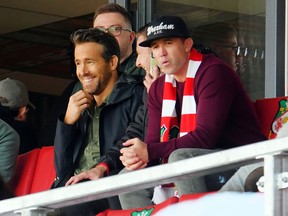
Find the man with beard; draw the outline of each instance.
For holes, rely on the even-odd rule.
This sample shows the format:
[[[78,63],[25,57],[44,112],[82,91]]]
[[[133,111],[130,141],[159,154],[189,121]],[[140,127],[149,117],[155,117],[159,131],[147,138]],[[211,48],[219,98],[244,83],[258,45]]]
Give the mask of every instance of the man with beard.
[[[70,97],[67,109],[65,114],[60,116],[57,125],[55,139],[55,165],[57,177],[52,188],[70,185],[89,180],[95,180],[110,175],[118,173],[123,167],[120,161],[113,158],[113,149],[117,140],[123,136],[129,123],[134,117],[142,98],[143,84],[128,75],[123,74],[119,77],[119,66],[120,52],[118,43],[114,36],[95,28],[93,29],[83,29],[77,31],[71,35],[71,40],[75,47],[75,55],[76,73],[79,80],[81,82],[82,88]],[[61,214],[68,215],[94,215],[109,207],[106,199],[105,199],[74,206],[62,209]]]
[[[137,80],[142,81],[145,75],[145,72],[142,68],[136,67],[135,63],[137,55],[133,47],[135,33],[132,28],[132,17],[128,10],[121,6],[115,3],[109,3],[101,6],[96,9],[93,20],[93,27],[112,34],[119,43],[120,51],[120,55],[119,59],[120,69],[121,73],[123,73],[134,76]],[[59,99],[53,107],[51,111],[49,120],[46,126],[43,131],[43,136],[45,136],[45,139],[41,141],[41,145],[53,145],[53,138],[50,138],[55,136],[55,129],[57,121],[59,114],[63,112],[67,108],[68,100],[74,90],[78,88],[79,84],[78,79],[77,79],[69,85],[62,94]],[[71,58],[75,58],[72,55]]]

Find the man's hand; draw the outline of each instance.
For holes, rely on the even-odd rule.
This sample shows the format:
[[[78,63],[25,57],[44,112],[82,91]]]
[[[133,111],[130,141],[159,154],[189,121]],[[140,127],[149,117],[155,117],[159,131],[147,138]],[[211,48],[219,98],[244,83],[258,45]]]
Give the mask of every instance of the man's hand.
[[[147,94],[148,93],[151,85],[160,75],[160,70],[155,64],[152,68],[152,71],[150,73],[146,73],[145,78],[143,82],[147,90]]]
[[[121,159],[123,165],[129,170],[135,170],[140,169],[146,167],[149,160],[147,148],[147,144],[143,142],[139,139],[138,138],[134,138],[129,140],[122,144],[125,148],[121,148],[120,152],[123,156],[120,156],[120,161]]]
[[[82,91],[84,90],[80,90],[70,97],[64,120],[64,123],[73,125],[78,120],[80,116],[82,111],[87,108],[90,107],[91,104],[93,99],[92,95],[88,94],[89,93]]]
[[[107,171],[105,166],[96,166],[96,167],[72,177],[66,182],[65,186],[76,184],[84,180],[96,180],[100,178],[104,177],[106,171]]]

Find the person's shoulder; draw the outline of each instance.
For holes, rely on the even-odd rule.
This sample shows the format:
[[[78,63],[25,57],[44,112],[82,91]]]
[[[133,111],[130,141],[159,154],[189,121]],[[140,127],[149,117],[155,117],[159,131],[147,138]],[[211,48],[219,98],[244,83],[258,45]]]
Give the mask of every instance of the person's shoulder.
[[[143,81],[136,78],[135,77],[135,76],[124,74],[122,74],[118,79],[116,82],[114,89],[119,91],[121,92],[125,92],[126,95],[132,94],[136,92],[138,95],[138,92],[141,92],[141,95],[144,88],[144,86]]]
[[[0,130],[2,131],[6,131],[4,132],[9,131],[13,131],[14,130],[9,124],[4,121],[5,120],[0,119]]]
[[[204,55],[201,66],[200,65],[201,70],[207,71],[205,70],[209,69],[215,73],[219,72],[219,73],[223,74],[224,73],[228,73],[234,75],[232,76],[236,75],[236,72],[224,61],[218,57],[213,54],[208,54]]]
[[[0,119],[0,135],[1,133],[0,139],[2,139],[4,137],[11,137],[8,139],[13,139],[17,141],[19,141],[19,136],[15,129],[12,128],[9,124],[4,121],[5,120]]]
[[[135,52],[134,52],[123,62],[122,62],[120,67],[121,69],[121,73],[129,75],[138,76],[145,76],[145,72],[141,67],[137,67],[136,64],[136,60],[137,56]]]
[[[117,82],[115,83],[120,84],[143,84],[143,76],[127,75],[129,74],[122,73],[118,78]]]
[[[225,62],[218,57],[213,54],[204,54],[203,57],[203,61],[201,61],[211,65],[215,64],[226,65]]]

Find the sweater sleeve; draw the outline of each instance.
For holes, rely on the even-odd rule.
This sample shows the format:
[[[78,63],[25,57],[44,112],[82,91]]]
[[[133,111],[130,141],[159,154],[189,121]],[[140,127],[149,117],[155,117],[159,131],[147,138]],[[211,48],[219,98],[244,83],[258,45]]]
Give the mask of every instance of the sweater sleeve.
[[[230,111],[231,106],[237,94],[238,90],[241,86],[234,72],[229,67],[224,64],[213,64],[210,66],[206,66],[205,69],[199,69],[195,78],[194,85],[194,93],[197,106],[196,129],[193,131],[181,137],[169,140],[169,141],[160,143],[160,127],[162,103],[163,85],[164,79],[159,80],[158,82],[151,86],[148,103],[148,116],[149,120],[146,140],[145,140],[148,145],[149,161],[158,158],[167,158],[175,150],[181,148],[197,148],[214,149],[223,131]]]

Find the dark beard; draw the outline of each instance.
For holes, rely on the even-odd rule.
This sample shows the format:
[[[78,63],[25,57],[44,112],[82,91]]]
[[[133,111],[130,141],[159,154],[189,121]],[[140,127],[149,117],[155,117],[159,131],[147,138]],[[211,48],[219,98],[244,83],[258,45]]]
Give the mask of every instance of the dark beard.
[[[107,85],[112,77],[112,73],[110,71],[106,73],[105,73],[103,77],[104,78],[100,80],[98,79],[96,84],[95,87],[92,88],[92,86],[88,86],[88,88],[82,89],[92,95],[100,95],[104,90],[107,86]]]

